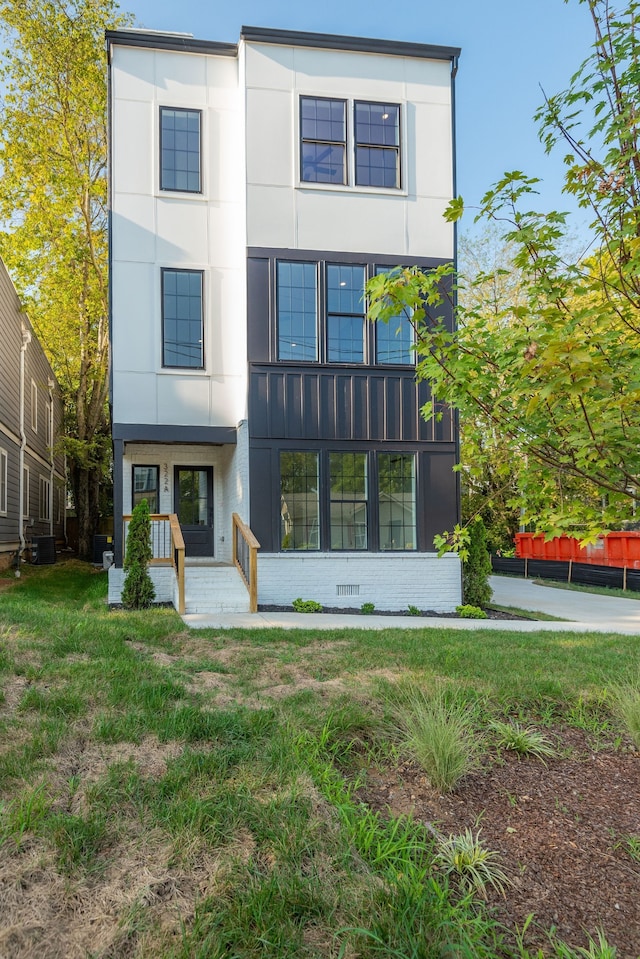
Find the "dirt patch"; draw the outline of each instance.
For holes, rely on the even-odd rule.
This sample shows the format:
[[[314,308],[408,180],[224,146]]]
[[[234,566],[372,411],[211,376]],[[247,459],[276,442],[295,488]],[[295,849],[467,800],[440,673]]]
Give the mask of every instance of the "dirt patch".
[[[610,944],[617,947],[619,959],[632,959],[640,954],[640,866],[624,847],[624,837],[640,835],[640,754],[628,748],[597,751],[580,730],[556,729],[561,757],[548,762],[547,768],[535,759],[519,760],[505,753],[502,764],[493,764],[465,779],[451,795],[442,796],[432,789],[421,769],[408,762],[391,769],[371,769],[359,797],[376,810],[408,815],[433,824],[446,835],[480,827],[483,844],[499,853],[502,866],[512,882],[503,899],[495,890],[488,893],[488,901],[499,919],[512,928],[521,927],[531,912],[536,922],[528,928],[531,946],[545,945],[545,932],[555,926],[558,936],[574,947],[587,945],[586,929],[593,937],[601,926]]]

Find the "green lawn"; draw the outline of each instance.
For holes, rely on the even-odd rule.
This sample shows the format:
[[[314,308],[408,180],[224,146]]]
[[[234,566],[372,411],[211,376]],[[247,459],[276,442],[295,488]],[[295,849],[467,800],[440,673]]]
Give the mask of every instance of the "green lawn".
[[[629,678],[638,661],[637,638],[615,635],[446,630],[322,631],[189,631],[172,610],[110,611],[106,605],[106,575],[78,562],[31,569],[0,593],[0,880],[10,889],[0,931],[0,950],[17,959],[38,954],[41,937],[66,956],[205,959],[244,957],[462,957],[528,956],[524,947],[505,946],[504,936],[477,895],[464,894],[433,869],[433,837],[421,823],[381,818],[359,803],[354,792],[368,762],[397,759],[402,753],[392,718],[405,689],[437,690],[470,708],[475,735],[506,715],[543,726],[561,719],[614,739],[619,733],[607,690]]]

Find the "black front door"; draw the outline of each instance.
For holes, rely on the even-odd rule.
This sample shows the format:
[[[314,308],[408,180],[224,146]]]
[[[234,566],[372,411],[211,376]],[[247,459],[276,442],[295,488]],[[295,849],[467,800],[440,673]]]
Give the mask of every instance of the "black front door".
[[[185,543],[185,556],[213,556],[213,467],[195,467],[181,466],[175,467],[174,480],[174,490],[175,510],[181,526]]]

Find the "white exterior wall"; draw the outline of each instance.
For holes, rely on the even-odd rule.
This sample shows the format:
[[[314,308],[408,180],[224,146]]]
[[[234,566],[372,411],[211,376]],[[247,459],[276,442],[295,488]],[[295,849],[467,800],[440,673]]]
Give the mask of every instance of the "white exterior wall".
[[[360,608],[363,603],[372,602],[378,611],[406,611],[409,605],[440,613],[453,612],[461,600],[461,570],[459,558],[451,553],[439,559],[436,554],[406,554],[366,553],[302,555],[298,553],[260,554],[258,560],[258,603],[264,605],[291,605],[295,598],[312,599],[327,607]]]
[[[174,513],[174,466],[213,466],[214,546],[214,558],[217,562],[230,563],[232,558],[231,517],[232,512],[238,512],[242,519],[248,523],[248,439],[245,421],[238,430],[238,445],[213,446],[197,445],[127,444],[123,464],[123,511],[125,515],[132,513],[132,466],[159,465],[160,492],[159,513]]]
[[[246,328],[244,118],[238,84],[238,61],[232,57],[130,48],[115,44],[112,49],[112,212],[113,418],[118,424],[132,423],[235,427],[246,415]],[[167,267],[204,271],[204,370],[162,369],[162,343],[160,270]],[[185,107],[202,110],[202,194],[159,191],[159,106]]]
[[[255,43],[245,45],[247,192],[247,241],[249,246],[388,254],[443,257],[453,256],[453,227],[441,217],[453,193],[451,62],[403,57]],[[396,190],[308,183],[300,181],[299,95],[347,99],[349,137],[353,134],[353,99],[401,103],[401,134],[402,189]],[[351,138],[347,148],[352,183],[353,148]]]

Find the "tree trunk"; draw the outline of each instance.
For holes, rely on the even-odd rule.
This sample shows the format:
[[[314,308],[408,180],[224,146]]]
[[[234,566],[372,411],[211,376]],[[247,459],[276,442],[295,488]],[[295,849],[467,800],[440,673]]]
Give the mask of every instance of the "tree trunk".
[[[80,467],[77,463],[69,463],[69,472],[78,523],[78,552],[79,558],[89,561],[93,560],[93,538],[97,531],[100,517],[99,502],[99,474],[97,470]]]

